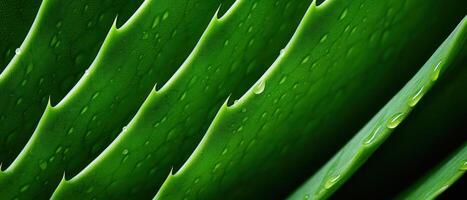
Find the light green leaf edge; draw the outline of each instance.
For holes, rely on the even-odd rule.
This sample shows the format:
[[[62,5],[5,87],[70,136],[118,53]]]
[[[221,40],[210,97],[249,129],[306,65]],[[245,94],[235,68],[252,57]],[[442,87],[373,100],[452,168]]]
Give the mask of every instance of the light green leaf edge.
[[[21,198],[49,198],[65,173],[70,176],[75,175],[99,154],[111,142],[134,115],[156,83],[169,79],[172,74],[186,58],[194,47],[220,4],[218,0],[163,0],[147,0],[139,9],[120,29],[114,23],[96,59],[81,79],[64,99],[57,106],[52,106],[50,101],[38,125],[31,138],[19,155],[5,171],[0,171],[0,199]]]
[[[454,68],[462,66],[451,66],[452,61],[457,57],[464,46],[467,39],[467,18],[464,18],[462,21],[432,56],[418,72],[371,120],[367,125],[363,128],[325,165],[296,191],[288,199],[326,199],[342,185],[372,154],[390,135],[412,110],[420,100],[431,88],[443,71],[450,67]]]
[[[439,166],[430,172],[398,197],[395,199],[403,199],[412,200],[423,199],[427,200],[430,199],[434,199],[445,191],[454,183],[464,175],[467,168],[467,143],[465,143],[459,150],[455,152],[445,161]]]
[[[203,135],[209,123],[229,93],[242,87],[250,86],[265,71],[264,67],[269,66],[274,60],[290,38],[311,1],[296,1],[292,0],[277,2],[266,0],[260,1],[238,0],[222,18],[214,18],[193,52],[188,59],[165,85],[157,91],[153,91],[134,118],[114,142],[96,159],[75,177],[68,181],[63,179],[51,199],[125,198],[152,198],[172,168],[178,169],[194,149]]]
[[[128,12],[132,12],[134,7],[139,5],[140,0],[82,0],[78,1],[44,0],[39,10],[36,18],[25,40],[20,47],[16,50],[16,54],[0,76],[0,163],[5,167],[9,166],[27,142],[35,128],[50,98],[54,104],[64,97],[82,75],[94,58],[116,16],[119,11],[124,15]]]
[[[372,83],[395,81],[402,71],[402,61],[408,58],[393,55],[403,47],[407,50],[407,40],[400,39],[397,35],[411,32],[412,40],[418,39],[416,35],[425,35],[423,24],[430,24],[431,30],[435,24],[426,23],[426,16],[432,13],[440,14],[448,10],[441,11],[435,2],[415,1],[402,3],[398,1],[389,2],[347,1],[329,0],[317,7],[313,4],[309,9],[294,37],[279,58],[254,87],[232,106],[225,105],[221,108],[202,141],[186,163],[175,174],[171,173],[154,199],[217,199],[222,198],[239,199],[272,198],[287,185],[285,179],[304,158],[299,152],[319,152],[317,146],[327,144],[332,141],[323,141],[325,135],[334,141],[338,135],[328,136],[336,126],[329,119],[341,117],[335,113],[357,113],[355,108],[362,107],[372,99],[376,100],[384,92],[380,90],[368,90]],[[364,83],[355,83],[356,78],[371,72],[371,77]],[[371,98],[355,103],[362,93],[371,94]],[[362,52],[356,52],[358,44],[372,47]],[[392,5],[400,10],[397,16],[391,16]],[[320,142],[313,143],[313,150],[305,147],[315,139]],[[376,69],[375,65],[392,70],[383,72]],[[375,29],[368,29],[369,20],[374,23]],[[355,35],[362,39],[363,43],[355,43]],[[392,22],[383,20],[388,12]],[[388,31],[391,24],[396,22],[398,26]],[[333,77],[338,72],[347,76]],[[345,84],[347,91],[339,91]],[[385,28],[387,32],[380,31],[378,27]],[[344,119],[337,121],[344,123],[350,119]],[[311,109],[317,113],[303,112]],[[304,135],[311,132],[320,133],[312,135]],[[371,45],[380,40],[382,44]],[[360,15],[355,14],[356,9],[360,11]],[[366,91],[359,94],[357,89]],[[415,28],[412,24],[422,24]],[[398,46],[384,47],[389,44]],[[362,31],[358,26],[366,27]],[[394,35],[389,37],[387,31]],[[331,26],[340,21],[337,26]],[[425,23],[418,23],[419,19]],[[352,25],[349,19],[354,20]]]

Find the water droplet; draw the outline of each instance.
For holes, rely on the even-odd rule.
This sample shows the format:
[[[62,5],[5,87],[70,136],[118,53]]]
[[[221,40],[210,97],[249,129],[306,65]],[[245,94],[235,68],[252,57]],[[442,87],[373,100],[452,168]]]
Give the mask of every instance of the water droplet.
[[[92,185],[91,187],[89,187],[86,191],[86,193],[91,193],[93,190],[94,189]]]
[[[419,101],[423,96],[424,94],[424,87],[421,87],[409,100],[408,104],[410,107],[414,107]]]
[[[27,188],[28,190],[30,186],[29,185],[25,185],[20,188],[20,192],[23,192],[27,190]]]
[[[39,166],[41,170],[45,170],[47,167],[47,162],[42,160],[41,160],[39,164]]]
[[[226,148],[222,151],[222,155],[224,155],[228,152],[228,148]]]
[[[62,151],[63,147],[59,146],[56,150],[55,153],[60,153]]]
[[[127,126],[125,126],[122,128],[122,132],[126,131],[127,130]]]
[[[326,33],[325,35],[321,37],[320,42],[321,43],[323,43],[325,41],[327,41],[325,40],[329,37],[328,36]]]
[[[283,49],[281,49],[280,52],[281,55],[284,54],[285,50]]]
[[[122,152],[123,155],[127,155],[129,152],[129,150],[128,149],[124,149]]]
[[[32,71],[34,66],[33,65],[31,62],[27,67],[26,72],[26,74],[28,74]]]
[[[279,84],[282,84],[287,80],[287,76],[283,76],[280,81]]]
[[[23,99],[21,97],[17,99],[16,104],[17,105],[21,104],[21,103]]]
[[[348,11],[346,8],[341,14],[339,18],[339,20],[340,20],[344,19],[347,15]]]
[[[310,195],[309,194],[305,194],[303,198],[304,200],[308,200],[310,197]]]
[[[381,126],[377,126],[379,127],[374,128],[370,134],[366,137],[363,143],[365,145],[370,145],[372,142],[373,144],[373,142],[380,131],[381,130]]]
[[[467,170],[467,161],[463,161],[461,165],[460,170],[465,171]]]
[[[265,82],[264,80],[260,80],[257,84],[253,89],[253,93],[256,94],[260,94],[264,91],[265,87]]]
[[[255,2],[252,6],[252,10],[254,10],[257,6],[257,2]]]
[[[186,92],[185,92],[181,95],[180,100],[181,101],[183,101],[186,97]]]
[[[58,41],[57,35],[54,35],[51,40],[50,42],[50,46],[53,47],[55,46]]]
[[[25,79],[21,82],[21,86],[25,86],[27,84],[27,80]]]
[[[324,186],[326,189],[329,189],[336,184],[339,180],[341,176],[340,174],[330,177],[325,183]]]
[[[159,25],[160,21],[160,17],[158,15],[154,20],[152,24],[152,28],[154,28]]]
[[[214,167],[212,171],[214,173],[221,167],[221,163],[217,163]]]
[[[71,134],[72,132],[73,134],[74,129],[72,126],[67,132],[67,135]]]
[[[255,38],[253,38],[249,40],[248,45],[248,46],[252,46],[254,44],[255,40]],[[281,53],[283,53],[282,50]]]
[[[142,39],[145,40],[149,38],[149,33],[147,32],[143,32],[143,34]]]
[[[167,11],[165,12],[164,13],[162,19],[162,20],[166,20],[169,16],[169,12]]]
[[[81,110],[80,114],[84,114],[88,109],[88,106],[86,106]]]
[[[431,79],[432,81],[436,81],[438,79],[441,69],[441,62],[439,62],[435,67],[433,70],[433,73]]]
[[[92,96],[92,100],[94,100],[98,97],[100,93],[98,92],[97,92]]]
[[[306,56],[306,57],[302,59],[301,64],[304,64],[308,62],[310,58],[310,56]]]
[[[224,45],[225,46],[227,46],[229,44],[229,40],[225,40]]]
[[[21,54],[21,49],[19,48],[18,47],[15,51],[16,56],[17,55]]]
[[[445,185],[443,186],[437,190],[434,194],[436,194],[433,196],[438,196],[448,189],[450,185]]]
[[[389,120],[387,124],[386,123],[387,128],[393,129],[397,127],[402,121],[404,119],[405,115],[404,113],[398,113],[394,115],[389,119]]]

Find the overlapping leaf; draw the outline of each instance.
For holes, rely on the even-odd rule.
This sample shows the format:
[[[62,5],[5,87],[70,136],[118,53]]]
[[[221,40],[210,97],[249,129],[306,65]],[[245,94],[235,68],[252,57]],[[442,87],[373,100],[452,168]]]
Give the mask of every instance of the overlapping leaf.
[[[201,138],[206,126],[213,119],[213,113],[231,92],[249,85],[264,71],[264,67],[270,65],[289,39],[310,2],[306,1],[286,1],[277,3],[268,0],[258,1],[250,1],[240,0],[234,6],[223,18],[213,20],[190,57],[173,77],[158,91],[151,93],[137,115],[116,140],[108,147],[104,153],[100,156],[77,176],[69,181],[64,181],[54,194],[54,199],[86,198],[123,198],[130,197],[148,198],[153,196],[168,174],[173,166],[178,168],[189,155]]]
[[[0,75],[0,147],[0,162],[5,168],[10,164],[24,146],[34,130],[41,115],[44,111],[49,96],[53,102],[58,102],[69,90],[81,76],[95,57],[97,52],[118,12],[125,16],[139,4],[140,0],[110,0],[100,1],[88,0],[78,1],[44,0],[28,35],[22,45],[15,50],[16,54],[5,70]]]
[[[417,1],[350,1],[329,0],[317,7],[312,4],[295,35],[284,52],[254,87],[232,106],[224,105],[214,120],[202,141],[189,159],[179,171],[169,176],[155,198],[160,199],[181,199],[188,198],[217,199],[221,198],[240,199],[274,198],[286,191],[303,175],[310,164],[315,166],[344,140],[355,126],[372,110],[371,105],[384,100],[385,96],[391,95],[390,86],[377,83],[391,83],[398,87],[398,78],[403,78],[408,66],[412,65],[408,61],[417,57],[416,51],[422,51],[425,47],[433,45],[432,40],[440,36],[432,31],[428,33],[424,30],[433,29],[435,22],[425,23],[427,15],[443,13],[449,10],[452,18],[447,17],[442,20],[456,20],[460,14],[454,14],[449,2],[444,2],[443,12],[435,2]],[[427,41],[419,37],[431,37]],[[412,33],[407,37],[406,32]],[[411,52],[410,56],[404,52]]]
[[[162,83],[168,79],[188,55],[195,45],[219,4],[218,0],[203,1],[199,0],[195,1],[180,0],[174,1],[152,1],[145,1],[135,15],[120,30],[113,26],[102,48],[93,64],[69,94],[56,107],[48,106],[38,126],[31,139],[18,157],[6,171],[0,173],[0,187],[7,192],[0,193],[1,198],[21,197],[26,198],[37,197],[40,193],[40,198],[48,198],[61,179],[64,172],[69,175],[74,175],[107,146],[115,137],[134,114],[156,82]]]
[[[431,94],[429,91],[440,75],[449,68],[452,71],[460,71],[461,66],[454,61],[465,54],[461,52],[465,47],[467,39],[467,21],[465,17],[458,27],[413,78],[407,83],[405,87],[382,108],[362,130],[358,133],[322,168],[314,175],[302,186],[290,196],[290,199],[326,199],[358,169],[367,159],[384,141],[405,118],[427,92]],[[449,78],[440,84],[449,84]],[[399,134],[397,128],[394,134]],[[453,61],[457,66],[452,66]]]

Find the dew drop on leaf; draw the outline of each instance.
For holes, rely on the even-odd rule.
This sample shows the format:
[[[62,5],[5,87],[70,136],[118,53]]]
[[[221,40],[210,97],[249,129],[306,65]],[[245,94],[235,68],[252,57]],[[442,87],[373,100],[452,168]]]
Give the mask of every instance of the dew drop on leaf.
[[[433,72],[431,79],[432,81],[436,81],[438,79],[441,67],[439,66],[441,66],[441,62],[440,62],[434,67]]]
[[[381,129],[381,126],[377,126],[379,127],[374,128],[371,133],[367,136],[363,142],[364,145],[369,145],[373,143]]]
[[[265,87],[265,82],[264,80],[260,80],[255,86],[253,89],[253,92],[256,94],[260,94],[264,91]]]
[[[423,96],[424,94],[424,87],[421,87],[409,100],[408,104],[410,107],[414,107],[419,101]]]
[[[405,114],[403,113],[398,113],[394,115],[389,119],[389,120],[387,124],[386,123],[387,128],[393,129],[397,127],[402,121],[404,118]]]
[[[461,171],[466,171],[467,169],[467,160],[465,161],[463,161],[460,168]]]
[[[341,176],[340,174],[330,177],[325,183],[324,186],[326,189],[329,189],[337,183]]]

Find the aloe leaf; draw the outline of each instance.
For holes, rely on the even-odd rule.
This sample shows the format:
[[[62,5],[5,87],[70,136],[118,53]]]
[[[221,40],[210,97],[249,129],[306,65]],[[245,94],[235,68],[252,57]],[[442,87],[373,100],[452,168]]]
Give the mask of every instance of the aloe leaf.
[[[7,198],[20,197],[29,198],[36,197],[39,193],[41,198],[48,198],[58,184],[64,172],[69,176],[75,175],[110,143],[134,115],[154,86],[155,82],[164,83],[182,63],[193,49],[219,4],[219,0],[179,0],[175,1],[171,0],[162,1],[158,0],[146,1],[130,20],[120,30],[113,26],[96,59],[83,77],[65,98],[57,105],[53,107],[49,104],[38,126],[31,139],[18,157],[4,172],[0,173],[0,188],[5,191],[0,193],[0,198]]]
[[[446,190],[455,182],[460,178],[461,178],[467,169],[467,143],[463,143],[465,144],[449,158],[443,163],[438,167],[433,170],[422,179],[410,187],[407,191],[400,195],[397,199],[434,199],[444,192]]]
[[[1,18],[0,27],[0,74],[8,63],[15,53],[15,49],[18,48],[21,43],[24,39],[35,17],[41,1],[39,0],[2,0],[2,3],[0,5],[0,20]]]
[[[465,44],[467,33],[467,18],[465,18],[448,38],[410,81],[406,84],[402,90],[397,93],[370,121],[325,165],[295,192],[288,199],[326,199],[362,165],[367,159],[385,140],[405,118],[412,110],[421,99],[431,88],[440,75],[448,68],[457,68],[462,66],[451,66],[452,60],[461,55],[459,52]]]
[[[279,54],[292,35],[310,1],[296,1],[292,0],[277,2],[265,0],[259,1],[240,0],[220,19],[216,18],[213,20],[190,57],[173,77],[158,91],[153,91],[132,121],[114,142],[93,162],[75,177],[68,181],[63,181],[54,193],[53,199],[86,199],[94,197],[99,198],[152,198],[172,168],[178,169],[193,150],[205,132],[206,126],[212,119],[222,103],[233,90],[244,90],[256,80],[265,71],[264,67],[269,66]],[[216,52],[211,49],[222,49]]]
[[[155,199],[226,199],[259,199],[276,198],[285,194],[309,165],[322,160],[340,145],[339,141],[347,138],[344,131],[356,126],[355,122],[369,114],[372,109],[368,107],[375,101],[384,101],[390,90],[382,89],[378,83],[389,82],[398,83],[398,78],[404,76],[415,57],[420,58],[415,52],[431,45],[425,42],[432,40],[436,34],[425,31],[445,23],[423,23],[431,13],[448,13],[453,15],[442,19],[448,21],[458,18],[459,13],[454,11],[451,3],[443,2],[445,6],[437,6],[437,1],[352,1],[328,0],[319,6],[311,5],[295,35],[282,54],[265,74],[238,102],[231,106],[222,106],[202,141],[188,160],[175,174],[171,174],[156,195]],[[431,39],[422,41],[420,37],[430,37]],[[408,32],[412,33],[408,37],[401,37]],[[412,52],[409,56],[406,52]]]
[[[102,1],[88,0],[78,1],[44,0],[28,35],[21,47],[16,50],[16,54],[5,70],[0,75],[0,147],[0,162],[5,167],[9,165],[18,154],[30,137],[46,106],[49,96],[54,103],[61,99],[78,80],[95,56],[118,11],[124,15],[138,5],[141,0],[120,0],[114,1],[110,0]]]
[[[341,188],[334,193],[333,198],[353,198],[357,199],[366,198],[393,198],[421,177],[467,141],[465,122],[467,96],[462,91],[467,87],[467,68],[464,67],[467,60],[467,47],[464,33],[463,42],[459,41],[463,46],[458,55],[451,65],[438,80],[431,90],[419,103],[411,114],[396,128],[394,132],[352,176],[349,180],[344,183]],[[390,185],[392,187],[384,187]]]

